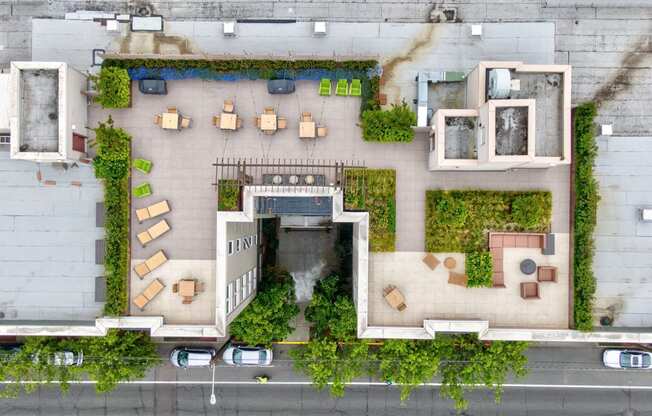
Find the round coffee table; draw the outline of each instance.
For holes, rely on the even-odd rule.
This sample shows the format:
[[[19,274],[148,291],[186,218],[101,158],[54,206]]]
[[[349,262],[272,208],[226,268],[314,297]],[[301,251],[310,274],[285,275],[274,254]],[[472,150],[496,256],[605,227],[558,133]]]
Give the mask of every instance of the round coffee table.
[[[530,275],[536,272],[536,263],[531,259],[524,259],[520,264],[520,268],[521,272],[527,275]]]
[[[447,257],[444,261],[444,266],[448,269],[454,269],[456,266],[456,260],[452,257]]]

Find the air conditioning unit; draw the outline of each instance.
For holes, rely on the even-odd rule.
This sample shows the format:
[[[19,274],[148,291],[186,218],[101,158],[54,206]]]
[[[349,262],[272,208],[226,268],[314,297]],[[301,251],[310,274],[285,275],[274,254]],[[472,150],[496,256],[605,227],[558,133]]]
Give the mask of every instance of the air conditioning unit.
[[[235,37],[236,33],[236,21],[226,21],[224,22],[223,23],[223,33],[225,37]]]
[[[10,137],[9,133],[0,133],[0,144],[10,144]]]
[[[489,71],[489,82],[488,97],[491,99],[503,99],[508,97],[510,93],[511,87],[511,77],[509,69],[493,69]]]
[[[327,23],[324,21],[317,21],[313,23],[313,35],[316,36],[326,36],[327,32]]]

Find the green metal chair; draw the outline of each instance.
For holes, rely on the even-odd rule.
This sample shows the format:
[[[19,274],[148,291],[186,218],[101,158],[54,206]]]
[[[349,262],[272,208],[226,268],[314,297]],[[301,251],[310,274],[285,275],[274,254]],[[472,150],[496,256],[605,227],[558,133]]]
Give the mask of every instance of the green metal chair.
[[[350,87],[349,95],[357,97],[361,96],[362,90],[361,80],[359,79],[352,79]]]
[[[344,79],[339,79],[337,83],[336,90],[336,95],[339,96],[348,96],[348,80]]]
[[[145,174],[147,174],[151,171],[152,165],[153,165],[151,161],[143,159],[135,159],[133,162],[133,167],[137,170]]]
[[[331,94],[331,90],[332,84],[330,79],[323,78],[325,79],[321,79],[319,87],[319,95],[322,96],[330,96]]]
[[[140,184],[133,189],[133,193],[136,198],[143,198],[151,195],[152,193],[151,187],[149,183],[145,182]]]

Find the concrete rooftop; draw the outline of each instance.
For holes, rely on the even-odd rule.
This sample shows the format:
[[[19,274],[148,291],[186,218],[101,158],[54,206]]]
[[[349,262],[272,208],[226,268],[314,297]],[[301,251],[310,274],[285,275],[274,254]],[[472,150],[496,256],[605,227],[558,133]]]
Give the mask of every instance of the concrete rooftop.
[[[103,275],[103,266],[95,264],[95,240],[103,237],[104,228],[96,228],[95,218],[96,202],[103,200],[103,188],[95,178],[92,168],[87,166],[71,167],[65,170],[57,165],[38,165],[32,162],[10,160],[8,151],[0,150],[0,256],[0,312],[5,320],[90,321],[101,314],[103,303],[95,302],[95,277]],[[55,181],[54,185],[46,185],[46,181]],[[82,185],[73,186],[73,181]]]
[[[58,121],[59,113],[59,86],[58,69],[21,69],[20,74],[20,119],[21,123],[20,128],[21,132],[20,145],[28,147],[23,151],[40,152],[57,152],[59,148],[59,125]]]

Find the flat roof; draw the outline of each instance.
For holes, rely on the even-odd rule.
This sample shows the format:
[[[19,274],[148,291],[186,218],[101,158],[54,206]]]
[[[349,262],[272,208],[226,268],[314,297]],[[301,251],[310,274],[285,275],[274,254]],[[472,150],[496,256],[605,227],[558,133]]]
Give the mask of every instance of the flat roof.
[[[20,138],[20,152],[59,152],[59,70],[42,68],[28,69],[21,68],[19,84],[19,104],[21,137]]]
[[[92,168],[87,166],[71,167],[64,169],[61,165],[37,164],[27,161],[9,160],[9,152],[0,152],[0,218],[0,322],[10,320],[91,321],[102,313],[103,303],[95,302],[95,277],[103,275],[103,265],[95,265],[95,240],[103,237],[105,229],[96,227],[95,220],[96,201],[103,201],[103,188],[94,176]],[[44,180],[55,181],[57,185],[46,185]],[[71,181],[78,181],[82,186],[72,186]],[[39,182],[37,175],[39,170],[43,180]]]

